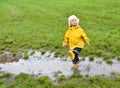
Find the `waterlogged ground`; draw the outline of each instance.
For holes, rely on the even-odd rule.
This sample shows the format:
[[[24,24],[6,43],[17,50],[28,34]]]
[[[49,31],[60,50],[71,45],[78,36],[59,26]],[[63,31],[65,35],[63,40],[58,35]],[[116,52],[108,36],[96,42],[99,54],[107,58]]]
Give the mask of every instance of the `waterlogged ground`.
[[[28,60],[20,59],[20,54],[19,57],[18,59],[11,62],[12,61],[1,63],[0,64],[0,73],[9,72],[16,75],[22,72],[25,73],[32,74],[38,76],[48,76],[53,80],[54,80],[61,75],[69,76],[75,72],[77,72],[83,75],[84,76],[90,76],[99,75],[111,77],[114,74],[120,74],[120,62],[115,59],[111,61],[114,63],[112,65],[108,64],[101,58],[95,58],[94,61],[89,61],[89,58],[87,57],[79,63],[79,67],[78,70],[74,70],[72,69],[73,65],[69,57],[59,58],[60,57],[56,58],[54,57],[54,53],[47,52],[43,55],[38,51],[36,51],[31,57],[30,55]],[[6,53],[6,55],[8,54],[10,53]],[[31,52],[30,50],[29,54]]]

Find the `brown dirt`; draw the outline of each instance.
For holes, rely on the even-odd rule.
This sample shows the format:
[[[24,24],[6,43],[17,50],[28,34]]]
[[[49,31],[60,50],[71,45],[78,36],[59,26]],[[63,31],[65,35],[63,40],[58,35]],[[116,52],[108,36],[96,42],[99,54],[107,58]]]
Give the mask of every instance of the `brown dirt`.
[[[14,56],[10,53],[6,53],[8,54],[4,54],[0,55],[0,63],[13,62],[17,62],[20,61],[18,60],[22,58],[22,54],[21,56],[19,55]]]

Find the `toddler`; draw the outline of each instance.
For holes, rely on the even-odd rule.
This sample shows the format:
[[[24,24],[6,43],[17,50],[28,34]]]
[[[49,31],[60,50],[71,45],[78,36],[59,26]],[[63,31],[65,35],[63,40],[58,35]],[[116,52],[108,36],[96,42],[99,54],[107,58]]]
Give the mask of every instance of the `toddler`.
[[[69,27],[65,34],[65,39],[64,37],[63,45],[61,46],[66,47],[68,44],[70,49],[68,52],[69,55],[71,60],[72,60],[74,66],[72,67],[77,68],[78,68],[79,59],[78,56],[79,52],[81,52],[81,51],[84,47],[85,44],[90,45],[88,37],[87,37],[85,32],[84,31],[80,26],[79,24],[79,20],[75,15],[71,15],[70,17],[69,15],[68,22]]]

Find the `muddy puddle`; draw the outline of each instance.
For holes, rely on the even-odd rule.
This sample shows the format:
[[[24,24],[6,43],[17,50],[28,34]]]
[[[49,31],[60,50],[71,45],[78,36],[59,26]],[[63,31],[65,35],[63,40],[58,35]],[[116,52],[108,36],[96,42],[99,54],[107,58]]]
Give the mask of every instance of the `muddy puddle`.
[[[6,72],[8,72],[16,75],[22,72],[24,73],[33,74],[39,76],[48,76],[53,80],[54,80],[61,75],[69,76],[73,74],[75,71],[71,69],[73,66],[73,65],[70,59],[68,58],[70,57],[58,58],[60,57],[56,58],[54,57],[54,53],[47,52],[43,55],[38,51],[36,51],[31,57],[30,55],[28,60],[21,59],[20,58],[18,62],[12,62],[0,63],[0,71],[1,73]],[[112,75],[114,74],[112,73],[119,74],[120,74],[120,62],[115,59],[111,61],[114,63],[111,65],[107,64],[102,58],[94,58],[94,61],[89,61],[89,59],[90,58],[86,57],[85,60],[81,60],[80,64],[79,62],[79,67],[77,71],[78,72],[84,76],[93,76],[97,75],[108,76],[108,77]],[[31,52],[30,50],[29,54]]]

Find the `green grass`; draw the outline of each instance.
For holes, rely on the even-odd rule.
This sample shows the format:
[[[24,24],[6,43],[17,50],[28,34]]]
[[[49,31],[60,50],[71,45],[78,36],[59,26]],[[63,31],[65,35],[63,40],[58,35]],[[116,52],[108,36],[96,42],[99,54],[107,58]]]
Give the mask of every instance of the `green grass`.
[[[120,44],[120,33],[119,29],[120,21],[120,0],[68,0],[70,1],[64,0],[11,0],[0,0],[0,53],[3,53],[5,49],[14,53],[20,51],[25,52],[25,59],[29,58],[28,57],[27,53],[28,49],[31,49],[38,50],[42,51],[42,54],[49,50],[49,51],[56,52],[54,56],[62,56],[67,55],[67,52],[68,48],[64,49],[62,47],[62,43],[64,36],[65,33],[68,28],[68,24],[67,22],[68,16],[74,14],[80,18],[80,24],[81,26],[85,31],[90,40],[91,46],[89,47],[85,46],[85,48],[81,53],[80,55],[84,57],[87,56],[103,56],[111,65],[111,58],[118,57],[118,61],[119,60]],[[119,76],[115,79],[103,78],[99,77],[85,78],[79,77],[81,78],[75,78],[79,76],[80,75],[73,76],[70,80],[66,79],[64,82],[64,77],[59,78],[59,81],[62,81],[62,84],[58,86],[51,84],[51,82],[47,77],[36,80],[30,76],[28,76],[25,74],[20,74],[20,78],[19,76],[16,77],[16,81],[12,82],[8,85],[4,84],[4,78],[0,77],[0,88],[36,88],[71,88],[84,88],[119,88],[120,84],[120,76]]]
[[[48,50],[57,52],[55,56],[64,56],[65,52],[67,52],[67,50],[65,50],[61,47],[64,36],[65,33],[68,27],[67,20],[68,16],[72,15],[73,14],[77,15],[80,20],[80,24],[85,31],[90,40],[91,46],[89,47],[85,47],[85,54],[81,51],[82,55],[88,56],[91,55],[102,56],[102,53],[106,53],[107,51],[111,52],[112,55],[117,56],[119,55],[120,49],[120,44],[117,42],[120,42],[120,36],[119,38],[120,33],[119,29],[120,15],[119,8],[120,10],[120,1],[118,0],[110,1],[112,0],[80,0],[82,1],[76,0],[71,0],[67,1],[63,0],[62,1],[56,0],[48,1],[50,0],[19,0],[21,1],[15,0],[1,0],[0,3],[0,51],[7,50],[11,51],[12,52],[16,52],[21,50],[23,51],[31,48],[40,50],[41,48],[46,51]]]
[[[59,85],[57,85],[53,84],[49,77],[45,76],[40,77],[36,78],[35,78],[31,75],[29,75],[25,73],[21,73],[21,74],[15,76],[13,81],[12,81],[8,83],[5,82],[5,78],[7,81],[7,79],[4,75],[3,78],[0,78],[0,88],[119,88],[120,84],[120,75],[116,76],[114,76],[116,77],[111,79],[111,78],[97,76],[91,77],[83,77],[79,74],[74,74],[69,77],[65,78],[65,76],[63,76],[63,75],[58,78],[58,81],[60,81]]]
[[[24,53],[24,58],[25,60],[29,59],[28,53],[26,53],[28,52]]]

